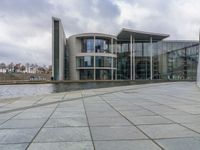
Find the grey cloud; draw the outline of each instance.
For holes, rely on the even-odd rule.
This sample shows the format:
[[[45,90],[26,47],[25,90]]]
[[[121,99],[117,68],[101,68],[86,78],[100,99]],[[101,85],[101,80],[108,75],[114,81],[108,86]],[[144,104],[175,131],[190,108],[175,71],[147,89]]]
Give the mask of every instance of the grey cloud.
[[[192,31],[195,31],[191,29],[184,30],[186,29],[184,23],[186,20],[189,25],[198,26],[200,23],[200,16],[196,15],[187,16],[187,12],[179,15],[173,0],[163,1],[165,0],[62,0],[0,0],[0,25],[7,25],[6,31],[8,38],[0,39],[0,61],[19,61],[24,62],[29,61],[47,64],[47,65],[51,63],[51,38],[48,36],[51,35],[51,17],[53,16],[61,18],[67,37],[73,34],[84,32],[101,32],[113,34],[118,33],[121,28],[126,27],[130,28],[171,34],[171,38],[176,38],[183,39],[190,34],[190,37],[194,37]],[[132,7],[137,5],[139,7],[145,10],[149,13],[143,18],[136,20],[133,18],[124,19],[122,23],[118,21],[123,11],[118,3],[119,2],[125,2]],[[36,39],[47,41],[48,42],[40,42],[40,45],[32,45],[24,47],[23,44],[26,44],[27,40],[30,41],[36,38]],[[188,1],[181,0],[177,0],[177,2],[184,3]],[[42,39],[43,35],[48,35],[47,39]],[[0,33],[2,33],[2,29],[0,27]],[[138,10],[139,14],[143,11]],[[182,33],[178,32],[181,28]],[[46,48],[43,47],[45,44]],[[37,47],[41,46],[41,48]]]

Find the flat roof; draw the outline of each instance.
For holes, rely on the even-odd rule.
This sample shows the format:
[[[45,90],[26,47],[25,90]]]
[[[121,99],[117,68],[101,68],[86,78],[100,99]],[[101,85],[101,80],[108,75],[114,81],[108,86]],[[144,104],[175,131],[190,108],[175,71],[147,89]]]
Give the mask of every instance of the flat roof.
[[[120,41],[130,41],[130,36],[132,35],[137,43],[137,41],[144,42],[148,42],[150,41],[150,37],[152,37],[153,42],[157,42],[162,40],[170,36],[167,34],[163,34],[157,33],[147,32],[135,30],[123,28],[117,35],[117,39]]]

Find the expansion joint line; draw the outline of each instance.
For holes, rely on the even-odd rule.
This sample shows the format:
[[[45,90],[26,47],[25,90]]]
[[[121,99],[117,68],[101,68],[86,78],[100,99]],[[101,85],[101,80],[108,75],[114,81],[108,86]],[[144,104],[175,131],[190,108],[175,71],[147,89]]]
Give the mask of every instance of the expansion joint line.
[[[92,142],[94,150],[96,150],[93,138],[90,126],[89,121],[86,110],[85,102],[84,101],[84,97],[82,93],[81,92],[82,96],[82,102],[83,104],[86,117],[89,130]]]
[[[31,141],[27,146],[25,150],[27,150],[33,142],[39,133],[45,125],[49,120],[57,108],[59,104],[60,103],[58,103],[52,112],[47,119],[43,124],[36,134]],[[66,94],[62,97],[61,101],[62,100],[63,100]]]
[[[135,127],[147,137],[148,137],[149,141],[150,140],[160,148],[163,150],[165,149],[162,147],[155,141],[149,136],[138,127],[124,115],[114,107],[111,105],[113,104],[111,104],[101,96],[99,97],[113,109],[118,113],[124,118],[132,125]]]

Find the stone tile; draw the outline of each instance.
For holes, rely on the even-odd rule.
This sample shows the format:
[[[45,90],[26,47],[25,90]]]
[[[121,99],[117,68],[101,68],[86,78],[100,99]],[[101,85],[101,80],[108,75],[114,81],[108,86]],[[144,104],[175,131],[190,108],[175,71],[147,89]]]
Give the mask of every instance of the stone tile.
[[[199,136],[200,138],[200,135],[192,131],[177,124],[166,124],[162,125],[145,125],[137,126],[142,130],[148,135],[152,138],[155,139],[163,138],[167,138],[184,137],[195,137]]]
[[[112,111],[113,109],[107,105],[106,106],[102,105],[104,106],[100,105],[95,105],[97,106],[86,106],[86,111],[103,111],[101,112],[108,111]]]
[[[166,115],[165,117],[170,119],[171,120],[175,121],[173,122],[182,123],[199,123],[200,121],[200,115]]]
[[[46,120],[47,119],[28,119],[24,120],[20,119],[21,120],[14,119],[10,119],[12,120],[9,120],[0,126],[0,128],[14,128],[12,129],[19,128],[23,128],[21,129],[26,128],[39,128],[43,125]]]
[[[121,127],[91,127],[92,135],[93,139],[96,140],[117,140],[124,139],[122,140],[131,139],[147,139],[147,137],[140,131],[135,127],[133,126],[125,126]]]
[[[16,143],[23,143],[30,142],[35,135],[39,129],[1,129],[0,132],[0,142],[1,144]]]
[[[7,120],[11,118],[20,112],[18,111],[16,112],[6,113],[0,114],[0,119],[4,119]]]
[[[0,144],[0,150],[25,150],[28,145],[28,143],[26,144]]]
[[[89,118],[104,117],[121,117],[121,116],[118,112],[114,111],[107,111],[101,112],[103,111],[91,111],[87,112],[88,119]]]
[[[78,107],[76,106],[71,106],[67,107],[60,107],[55,110],[58,111],[79,111],[84,112],[85,111],[83,106]]]
[[[69,117],[67,118],[59,118],[57,119],[53,118],[49,119],[47,123],[46,122],[45,127],[58,127],[73,126],[88,126],[87,120],[86,117]]]
[[[38,112],[27,112],[29,113],[24,112],[14,117],[14,119],[37,119],[48,118],[50,115],[50,113]]]
[[[90,126],[120,126],[131,125],[125,118],[121,117],[99,117],[97,118],[89,118],[88,117]]]
[[[195,131],[200,133],[200,122],[196,123],[192,123],[184,124],[183,125]]]
[[[0,125],[6,121],[6,119],[0,119]]]
[[[74,117],[85,117],[85,115],[86,117],[85,112],[77,111],[55,111],[51,117],[52,118],[59,118]]]
[[[88,141],[86,142],[64,142],[48,143],[32,143],[28,149],[29,150],[94,150],[92,142]]]
[[[166,150],[199,150],[200,148],[200,138],[174,138],[172,139],[166,139],[156,140],[156,142],[160,145]]]
[[[127,141],[94,141],[96,150],[161,150],[161,148],[160,148],[155,144],[151,141],[149,140],[131,140]]]
[[[123,115],[128,116],[147,116],[156,115],[156,114],[150,111],[143,109],[139,109],[141,110],[129,111],[131,110],[127,111],[122,110],[124,111],[120,111]]]
[[[91,140],[89,129],[88,127],[68,127],[64,128],[43,128],[37,136],[34,141],[35,142],[67,142],[84,141]]]
[[[133,117],[127,116],[128,119],[136,125],[149,124],[168,124],[173,122],[160,116],[137,116]]]

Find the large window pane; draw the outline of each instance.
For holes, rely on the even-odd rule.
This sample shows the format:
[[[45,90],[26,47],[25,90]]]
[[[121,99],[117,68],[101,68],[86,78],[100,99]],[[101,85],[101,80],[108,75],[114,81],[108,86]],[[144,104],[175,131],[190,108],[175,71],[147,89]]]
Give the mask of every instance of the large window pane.
[[[94,70],[90,69],[86,70],[80,70],[80,80],[93,80],[94,78]]]
[[[112,65],[112,58],[110,57],[97,56],[96,59],[96,67],[111,67]]]
[[[94,65],[94,57],[92,56],[83,56],[81,57],[77,57],[77,67],[93,67]]]

